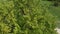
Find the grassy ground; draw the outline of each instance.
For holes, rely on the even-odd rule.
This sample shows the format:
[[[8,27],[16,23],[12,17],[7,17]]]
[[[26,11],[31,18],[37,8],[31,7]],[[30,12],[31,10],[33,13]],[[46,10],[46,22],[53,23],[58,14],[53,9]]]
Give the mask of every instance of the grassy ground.
[[[57,16],[57,27],[59,27],[60,29],[60,5],[58,6],[53,6],[54,3],[52,2],[47,1],[43,1],[44,6],[47,8],[48,8],[49,12],[55,16]]]
[[[57,16],[57,27],[60,28],[60,6],[57,7],[51,6],[50,9],[49,9],[51,13],[55,16]]]
[[[51,9],[48,10],[50,10],[53,15],[57,16],[57,17],[60,21],[60,6],[56,7],[53,7],[52,5]],[[53,11],[51,11],[51,10],[52,10]]]
[[[60,5],[58,6],[53,6],[54,3],[49,1],[43,1],[43,6],[44,4],[45,8],[48,8],[49,12],[51,12],[54,16],[58,16],[57,17],[60,21]]]

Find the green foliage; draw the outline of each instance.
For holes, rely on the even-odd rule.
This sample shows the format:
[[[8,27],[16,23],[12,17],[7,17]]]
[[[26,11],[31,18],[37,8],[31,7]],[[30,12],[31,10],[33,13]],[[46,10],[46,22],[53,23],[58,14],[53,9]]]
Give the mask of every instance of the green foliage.
[[[46,8],[48,5],[49,6],[48,4],[45,8],[45,6],[43,6],[47,4],[44,4],[43,5],[43,1],[41,0],[0,0],[0,31],[1,33],[0,34],[56,34],[56,33],[55,29],[54,31],[56,23],[55,21],[56,21],[54,16],[47,11],[50,11]]]

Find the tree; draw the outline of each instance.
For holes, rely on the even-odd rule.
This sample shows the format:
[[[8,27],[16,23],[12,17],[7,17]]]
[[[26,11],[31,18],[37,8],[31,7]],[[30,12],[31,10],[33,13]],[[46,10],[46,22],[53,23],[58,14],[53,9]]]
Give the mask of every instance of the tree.
[[[55,21],[55,17],[51,14],[49,13],[47,8],[43,6],[42,0],[0,0],[1,1],[0,4],[1,5],[0,8],[0,31],[1,33],[0,34],[11,34],[9,33],[14,34],[56,34],[56,33],[55,29],[54,31],[56,23]]]

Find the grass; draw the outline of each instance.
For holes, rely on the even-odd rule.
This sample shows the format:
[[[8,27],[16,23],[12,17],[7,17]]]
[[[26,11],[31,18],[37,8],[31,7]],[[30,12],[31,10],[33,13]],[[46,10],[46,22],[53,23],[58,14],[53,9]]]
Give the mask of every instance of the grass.
[[[47,4],[43,6],[47,7],[45,8],[48,8],[49,12],[55,16],[57,16],[57,27],[60,28],[60,6],[53,6],[53,2],[46,1],[45,0],[43,4]]]

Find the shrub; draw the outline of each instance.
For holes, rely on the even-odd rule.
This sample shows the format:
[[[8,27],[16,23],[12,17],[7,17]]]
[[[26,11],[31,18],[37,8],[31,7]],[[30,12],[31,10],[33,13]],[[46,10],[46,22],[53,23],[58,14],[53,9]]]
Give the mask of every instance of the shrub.
[[[55,18],[52,14],[49,13],[47,8],[43,6],[43,4],[41,0],[0,0],[0,31],[1,33],[0,34],[56,34],[56,31],[54,30],[55,28],[55,23],[56,25]]]

